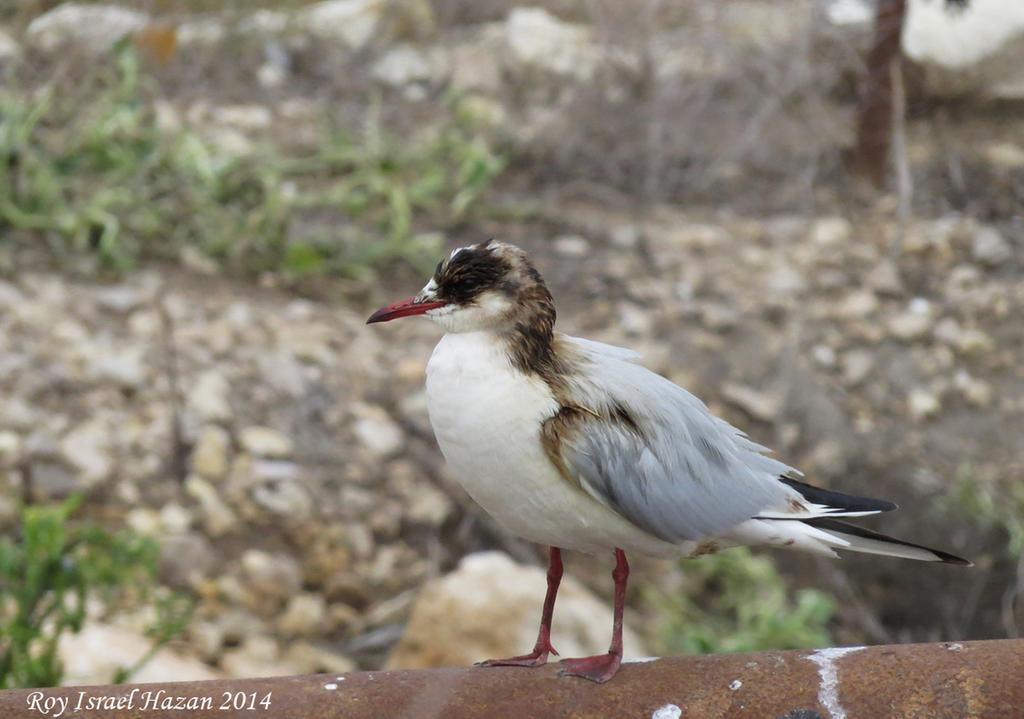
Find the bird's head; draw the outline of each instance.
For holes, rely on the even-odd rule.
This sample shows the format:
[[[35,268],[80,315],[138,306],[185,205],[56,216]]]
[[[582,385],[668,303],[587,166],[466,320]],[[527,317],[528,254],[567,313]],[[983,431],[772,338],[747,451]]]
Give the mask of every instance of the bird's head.
[[[483,330],[504,331],[526,323],[550,335],[553,328],[555,313],[552,299],[539,272],[530,263],[524,251],[516,246],[492,240],[456,249],[445,259],[439,262],[432,277],[417,295],[379,309],[367,320],[368,324],[416,315],[425,315],[450,332],[467,332]]]

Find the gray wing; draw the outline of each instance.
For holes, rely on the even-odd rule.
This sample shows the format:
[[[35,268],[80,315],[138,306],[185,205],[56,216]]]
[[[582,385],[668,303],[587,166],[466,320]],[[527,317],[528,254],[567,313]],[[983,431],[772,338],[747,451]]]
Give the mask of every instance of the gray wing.
[[[799,508],[800,495],[778,480],[780,476],[800,474],[788,466],[765,455],[768,450],[750,441],[742,432],[712,414],[700,400],[679,386],[635,363],[618,348],[564,338],[575,345],[581,356],[580,370],[569,389],[569,400],[560,412],[544,425],[544,444],[563,473],[587,493],[649,533],[671,543],[717,535],[765,511],[788,513]]]

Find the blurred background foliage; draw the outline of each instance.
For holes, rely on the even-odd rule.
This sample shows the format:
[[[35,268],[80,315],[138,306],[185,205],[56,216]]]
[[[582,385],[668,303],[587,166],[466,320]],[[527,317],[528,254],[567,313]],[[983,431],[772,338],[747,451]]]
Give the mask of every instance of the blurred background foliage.
[[[43,87],[34,99],[9,87],[0,98],[0,155],[8,168],[7,181],[0,185],[0,227],[8,241],[48,247],[56,261],[95,257],[101,269],[125,272],[144,260],[176,258],[189,249],[239,275],[278,272],[290,277],[317,274],[363,277],[397,259],[406,259],[422,272],[433,266],[441,245],[438,233],[416,233],[413,219],[430,218],[440,230],[464,219],[506,164],[501,154],[474,129],[475,120],[453,95],[442,103],[446,113],[436,127],[401,141],[385,132],[372,111],[359,131],[330,126],[326,119],[314,154],[304,155],[268,144],[243,157],[226,156],[190,130],[162,131],[154,109],[146,103],[135,46],[124,40],[109,66],[97,66],[72,93],[53,86]],[[297,212],[337,212],[336,225],[304,234],[295,228]]]
[[[83,499],[77,495],[57,505],[25,506],[20,512],[20,523],[9,536],[0,538],[0,636],[5,637],[0,649],[0,688],[58,686],[63,680],[63,666],[57,649],[64,634],[78,632],[89,614],[89,601],[102,601],[112,608],[151,603],[155,616],[147,631],[153,644],[139,654],[138,660],[109,677],[109,682],[125,682],[166,643],[182,633],[189,620],[193,601],[186,596],[155,589],[158,548],[153,541],[123,530],[113,534],[93,524],[72,521],[72,515]]]
[[[835,612],[835,600],[826,592],[808,588],[791,591],[769,557],[754,555],[746,547],[686,562],[683,568],[688,582],[694,582],[695,588],[674,595],[660,594],[651,598],[664,621],[659,652],[667,655],[683,653],[694,654],[743,651],[756,651],[828,646],[833,643],[827,627]]]

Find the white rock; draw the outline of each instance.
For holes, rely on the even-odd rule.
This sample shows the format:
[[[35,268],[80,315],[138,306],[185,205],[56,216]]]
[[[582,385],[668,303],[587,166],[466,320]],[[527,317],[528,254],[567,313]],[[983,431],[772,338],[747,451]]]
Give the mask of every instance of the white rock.
[[[274,10],[260,9],[243,18],[238,25],[238,31],[242,33],[271,36],[281,34],[287,29],[290,17],[288,13]]]
[[[635,336],[646,336],[652,332],[654,321],[651,311],[647,308],[631,302],[623,302],[618,308],[618,324],[627,334]]]
[[[967,355],[984,355],[990,353],[995,347],[995,341],[988,334],[981,330],[974,328],[966,328],[959,335],[954,342],[955,348]]]
[[[783,405],[783,398],[778,393],[757,390],[751,387],[727,382],[722,388],[722,394],[725,399],[744,410],[755,419],[768,422],[779,418]]]
[[[983,155],[988,162],[998,168],[1006,170],[1014,170],[1024,167],[1024,148],[1017,144],[1006,142],[999,142],[986,146],[983,151]]]
[[[0,62],[17,59],[21,54],[21,48],[15,39],[3,29],[0,27]]]
[[[926,0],[910,0],[902,41],[904,50],[910,58],[953,68],[964,68],[975,64],[998,51],[1012,39],[1024,34],[1024,4],[1002,0],[971,0],[970,6],[961,12],[950,12],[943,3]]]
[[[206,370],[198,379],[188,394],[187,405],[188,409],[196,414],[200,420],[211,423],[227,421],[231,416],[231,410],[229,402],[230,387],[226,378],[216,370]]]
[[[256,484],[252,491],[253,501],[267,511],[295,521],[300,521],[309,517],[313,508],[313,501],[301,478],[301,472],[298,466],[289,462],[265,462],[253,462],[253,472]]]
[[[735,0],[721,5],[716,17],[716,31],[720,28],[724,35],[722,41],[741,52],[748,49],[764,51],[783,50],[793,47],[810,33],[809,20],[813,13],[807,1],[782,3],[760,0]]]
[[[773,295],[780,297],[790,297],[801,293],[806,290],[807,282],[803,275],[790,265],[780,265],[772,270],[765,279],[766,289]]]
[[[60,451],[63,458],[79,471],[82,483],[86,486],[94,486],[110,477],[113,467],[113,462],[110,452],[110,427],[95,420],[91,420],[73,430],[60,441]]]
[[[54,51],[65,45],[76,45],[93,54],[103,53],[125,36],[140,30],[148,24],[149,16],[145,13],[113,5],[87,5],[76,3],[65,3],[33,19],[26,30],[25,37],[33,47],[48,52]]]
[[[186,481],[185,486],[186,492],[199,503],[201,517],[205,531],[212,537],[219,537],[238,526],[238,520],[235,514],[231,509],[220,497],[213,485],[197,476],[190,476]]]
[[[546,590],[545,571],[538,567],[519,565],[501,552],[487,552],[466,556],[455,571],[426,585],[417,598],[404,634],[388,660],[389,669],[446,666],[465,666],[479,660],[520,654],[531,649],[536,638],[538,615]],[[612,617],[610,608],[574,579],[566,575],[562,582],[557,603],[557,618],[553,625],[552,644],[564,656],[583,656],[606,651]],[[647,655],[636,635],[627,626],[623,634],[626,655]]]
[[[947,12],[946,3],[927,0],[911,0],[908,4],[908,13],[903,35],[903,46],[906,54],[922,67],[926,91],[943,96],[970,96],[988,99],[1020,100],[1024,96],[1024,82],[1019,71],[1024,58],[1024,4],[1013,0],[974,0],[962,11]]]
[[[103,383],[111,383],[126,389],[139,389],[146,384],[149,374],[149,368],[144,359],[144,354],[142,350],[137,348],[106,348],[93,357],[89,369],[89,374],[93,380]]]
[[[616,247],[621,249],[630,250],[634,249],[640,241],[641,233],[639,229],[634,225],[630,224],[612,226],[609,232],[611,243]]]
[[[39,409],[35,406],[31,406],[22,398],[15,396],[6,397],[0,404],[0,426],[25,432],[30,431],[37,427],[41,420]]]
[[[125,517],[125,521],[128,527],[134,532],[141,535],[149,537],[155,537],[160,536],[162,529],[162,523],[159,513],[152,509],[141,507],[137,507],[128,511]]]
[[[811,240],[816,244],[825,247],[846,243],[851,239],[853,230],[852,224],[845,218],[836,216],[822,218],[815,220],[810,229]]]
[[[203,135],[206,140],[215,147],[217,154],[229,157],[243,157],[251,154],[257,149],[255,145],[244,132],[237,128],[219,125],[214,125],[203,128]],[[199,273],[213,275],[217,273],[218,267],[216,262],[196,248],[190,245],[183,248],[179,254],[182,261],[188,268]],[[185,252],[191,248],[192,252]]]
[[[253,325],[255,320],[253,311],[251,306],[239,301],[231,303],[226,309],[223,316],[226,322],[235,330],[240,332],[245,331]]]
[[[254,456],[275,459],[281,459],[289,457],[293,450],[293,443],[290,437],[274,429],[260,426],[251,426],[242,430],[239,437],[241,445],[245,450]]]
[[[151,639],[140,632],[111,625],[88,622],[78,634],[63,633],[59,643],[59,654],[64,670],[62,686],[76,686],[110,683],[119,668],[133,665],[151,644]],[[134,683],[196,681],[222,678],[222,674],[207,665],[199,659],[164,648],[160,650],[129,679]]]
[[[978,407],[984,408],[990,406],[993,398],[993,389],[991,385],[983,380],[977,379],[970,375],[966,370],[960,369],[954,374],[954,385],[963,395],[968,402]]]
[[[297,16],[297,23],[309,33],[318,37],[339,41],[349,48],[360,48],[367,44],[373,37],[381,21],[385,6],[384,0],[328,0],[308,7]]]
[[[206,661],[213,663],[220,657],[224,642],[224,632],[216,622],[192,620],[186,631],[189,645]]]
[[[398,45],[385,53],[372,65],[371,74],[376,80],[386,85],[394,87],[399,87],[418,82],[429,82],[433,74],[433,67],[429,57],[422,51],[409,45]]]
[[[866,25],[874,19],[875,11],[872,5],[865,0],[831,0],[826,9],[826,16],[832,24],[840,26],[851,26]]]
[[[183,48],[192,47],[210,47],[220,44],[226,36],[226,31],[223,24],[206,15],[194,20],[186,20],[177,25],[176,36],[178,45]]]
[[[11,310],[23,305],[25,301],[25,297],[21,290],[16,286],[8,282],[0,280],[0,308]]]
[[[229,644],[239,644],[248,637],[259,638],[264,632],[266,628],[264,621],[250,611],[236,606],[232,605],[224,608],[215,618],[217,629],[223,641]],[[242,602],[244,593],[252,592],[250,588],[243,587],[233,580],[233,575],[224,575],[219,583],[220,588],[226,588],[230,585],[235,585],[224,594],[237,602]],[[269,650],[273,656],[276,652],[276,647],[261,647]]]
[[[326,603],[322,595],[310,593],[300,593],[290,598],[283,614],[277,619],[277,629],[283,636],[290,637],[308,636],[321,630],[324,624],[327,613]]]
[[[294,398],[300,397],[305,391],[308,384],[306,370],[304,365],[287,352],[276,352],[272,351],[261,355],[258,360],[259,368],[262,380],[279,392]]]
[[[908,409],[911,416],[915,421],[920,421],[936,415],[941,411],[941,402],[938,396],[928,390],[921,388],[915,388],[911,392],[908,398]]]
[[[230,437],[224,429],[215,425],[207,425],[201,430],[192,453],[192,469],[203,478],[217,480],[224,478],[227,474],[230,462],[230,454],[231,442]]]
[[[505,41],[509,59],[515,65],[583,79],[591,76],[595,63],[595,54],[589,43],[590,39],[588,30],[584,27],[563,22],[542,8],[536,7],[516,7],[510,13],[505,24]]]
[[[556,238],[553,243],[555,251],[559,254],[568,257],[576,258],[586,256],[590,250],[590,243],[584,238],[577,235],[565,235]]]
[[[402,430],[383,409],[368,405],[355,405],[353,411],[357,418],[353,426],[353,431],[361,443],[377,457],[386,457],[399,451],[404,443],[404,434]]]
[[[199,532],[176,533],[168,532],[160,537],[160,558],[159,567],[161,579],[174,586],[195,585],[216,577],[215,568],[218,563],[217,556],[208,539]]]
[[[811,353],[816,362],[823,367],[831,367],[835,365],[836,361],[836,354],[833,348],[827,345],[822,344],[818,344],[812,347]]]
[[[262,105],[228,105],[214,108],[210,111],[210,120],[217,124],[244,131],[253,131],[265,129],[271,125],[272,117],[270,109]]]
[[[842,366],[843,376],[846,382],[851,385],[856,385],[863,381],[868,375],[874,367],[874,357],[869,351],[855,349],[843,354],[842,361]]]
[[[280,554],[274,555],[258,550],[250,549],[243,554],[240,564],[245,577],[255,590],[272,597],[287,598],[298,592],[301,585],[302,575],[298,564],[289,556]]]
[[[989,226],[984,226],[978,228],[973,238],[971,251],[973,259],[982,264],[991,267],[997,267],[1011,260],[1013,256],[1013,248],[998,230]]]
[[[8,431],[0,431],[0,467],[9,467],[15,465],[21,457],[21,453],[23,444],[21,437],[16,433]]]
[[[503,86],[501,62],[501,49],[504,43],[504,30],[500,27],[489,26],[481,29],[472,41],[457,43],[449,48],[450,58],[448,65],[452,89],[470,92],[497,93]]]
[[[698,309],[702,323],[710,329],[718,331],[728,330],[738,326],[740,319],[739,313],[733,305],[722,302],[702,301]]]
[[[148,294],[139,288],[128,285],[115,285],[102,288],[96,291],[95,298],[98,305],[102,308],[118,314],[126,314],[136,309],[148,300]]]
[[[277,88],[283,85],[287,79],[288,75],[287,70],[278,64],[274,63],[266,62],[259,67],[256,74],[257,80],[262,87],[272,89]]]
[[[193,519],[192,514],[179,504],[172,502],[163,506],[160,510],[160,522],[167,534],[184,534],[191,526]]]
[[[867,278],[868,285],[873,289],[882,294],[899,296],[904,292],[904,288],[897,266],[890,260],[882,260],[870,273]]]
[[[432,526],[440,526],[452,510],[452,503],[448,496],[436,488],[422,481],[417,481],[411,489],[407,492],[406,501],[403,505],[404,515],[412,522],[422,522]]]
[[[994,343],[991,338],[981,330],[974,328],[965,328],[951,318],[946,318],[937,324],[934,331],[935,339],[956,349],[967,354],[984,354],[992,350]]]
[[[873,313],[877,310],[879,303],[877,297],[874,292],[867,290],[855,290],[841,300],[836,311],[842,317],[854,319],[857,318],[864,318]]]
[[[933,320],[931,304],[922,298],[916,298],[909,303],[906,310],[890,318],[887,324],[890,333],[898,338],[905,340],[914,340],[925,336],[931,329]]]

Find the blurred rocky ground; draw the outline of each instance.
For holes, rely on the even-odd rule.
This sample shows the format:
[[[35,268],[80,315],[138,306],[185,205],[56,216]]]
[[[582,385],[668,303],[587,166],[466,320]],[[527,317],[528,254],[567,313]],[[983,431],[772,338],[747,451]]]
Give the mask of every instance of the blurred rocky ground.
[[[1021,480],[1024,412],[1024,235],[1015,201],[1024,185],[1024,152],[1019,123],[1001,104],[991,111],[941,110],[941,133],[920,117],[908,129],[919,193],[912,216],[900,219],[887,201],[857,206],[834,172],[853,117],[843,74],[855,71],[870,27],[854,13],[833,17],[813,3],[736,2],[719,14],[694,9],[638,18],[659,31],[639,41],[611,19],[564,1],[533,7],[486,3],[336,0],[285,10],[183,12],[68,3],[0,26],[0,63],[54,68],[64,53],[95,59],[128,34],[151,58],[156,110],[167,126],[192,125],[230,153],[245,153],[261,141],[311,138],[323,109],[361,119],[373,94],[387,120],[401,130],[429,117],[442,94],[458,90],[516,151],[517,165],[497,191],[496,211],[450,230],[450,245],[495,236],[527,247],[557,297],[561,330],[639,349],[649,367],[688,387],[816,483],[896,500],[905,508],[877,526],[975,558],[975,572],[855,558],[834,567],[780,554],[800,585],[823,585],[842,599],[836,635],[849,641],[1000,637],[1021,619],[1005,601],[1018,571],[1001,528],[961,509],[963,492],[999,497]],[[539,560],[535,550],[492,525],[451,480],[433,441],[425,409],[423,370],[439,331],[423,320],[366,328],[370,310],[420,287],[425,279],[401,267],[352,293],[345,283],[314,294],[224,277],[200,257],[176,266],[148,266],[114,281],[57,273],[14,254],[0,283],[0,526],[9,526],[17,499],[45,502],[83,491],[88,516],[161,539],[163,580],[200,598],[196,620],[175,651],[199,661],[209,672],[247,676],[383,666],[419,666],[438,659],[424,629],[465,611],[457,601],[487,599],[487,616],[526,616],[446,662],[525,652],[544,586],[539,572],[498,554],[462,557],[495,548],[530,566]],[[783,62],[770,99],[754,95],[731,107],[764,107],[758,117],[700,114],[740,85],[740,72],[793,46],[835,60],[828,87],[805,92],[827,74]],[[608,610],[579,584],[563,606],[567,635],[554,644],[600,650]],[[569,570],[601,596],[609,596],[608,562],[571,557]],[[80,638],[107,647],[136,641],[131,617]],[[641,562],[636,577],[673,587],[679,567]],[[631,654],[657,645],[656,626],[639,615]],[[667,78],[664,93],[628,95],[657,78]],[[786,91],[815,111],[795,121]],[[469,626],[437,631],[455,646]],[[630,103],[639,107],[638,132],[628,133]],[[512,579],[516,591],[496,591],[496,582]]]

